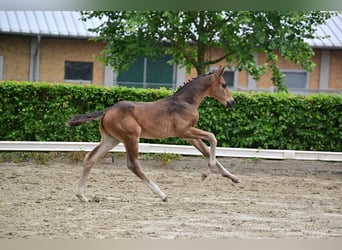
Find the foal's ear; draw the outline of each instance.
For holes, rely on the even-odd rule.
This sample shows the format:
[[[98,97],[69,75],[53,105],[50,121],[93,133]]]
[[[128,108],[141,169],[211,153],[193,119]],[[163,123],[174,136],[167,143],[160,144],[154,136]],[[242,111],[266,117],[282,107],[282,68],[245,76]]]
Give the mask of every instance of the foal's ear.
[[[219,68],[215,71],[215,75],[220,76],[223,74],[225,67],[221,66],[219,66]]]

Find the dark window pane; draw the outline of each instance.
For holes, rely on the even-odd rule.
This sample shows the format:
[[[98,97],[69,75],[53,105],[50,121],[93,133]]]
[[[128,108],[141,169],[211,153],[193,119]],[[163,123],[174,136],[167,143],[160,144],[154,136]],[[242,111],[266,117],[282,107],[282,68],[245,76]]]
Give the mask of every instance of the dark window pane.
[[[234,87],[234,75],[235,77],[234,71],[224,71],[223,76],[224,79],[229,87]]]
[[[305,72],[283,72],[285,76],[284,79],[285,85],[290,89],[305,89],[306,87],[307,77],[307,73]]]
[[[154,59],[146,58],[141,57],[136,60],[128,69],[127,71],[120,72],[117,78],[117,84],[130,87],[138,87],[157,88],[161,87],[172,88],[173,82],[173,65],[169,65],[167,62],[172,58],[169,56],[165,56]],[[144,75],[147,77],[144,79]]]
[[[65,64],[65,80],[75,80],[92,81],[93,75],[93,63],[91,62],[80,62],[66,61]]]
[[[155,59],[152,59],[148,58],[147,61],[147,66],[146,77],[147,87],[156,88],[163,86],[167,88],[172,88],[173,78],[173,66],[167,62],[173,58],[170,56],[163,56]]]
[[[120,85],[131,87],[143,87],[144,66],[144,58],[140,57],[133,64],[132,63],[128,69],[128,70],[120,72],[117,78],[117,82],[119,86]]]

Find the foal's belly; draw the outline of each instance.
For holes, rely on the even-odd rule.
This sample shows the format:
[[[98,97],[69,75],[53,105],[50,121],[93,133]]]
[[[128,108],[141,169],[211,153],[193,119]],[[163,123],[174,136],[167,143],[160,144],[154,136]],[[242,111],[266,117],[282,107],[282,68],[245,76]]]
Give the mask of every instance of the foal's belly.
[[[159,139],[164,138],[175,137],[179,136],[174,131],[170,131],[170,130],[164,127],[160,127],[160,128],[157,127],[153,129],[146,129],[142,128],[140,136],[141,138],[150,139]]]

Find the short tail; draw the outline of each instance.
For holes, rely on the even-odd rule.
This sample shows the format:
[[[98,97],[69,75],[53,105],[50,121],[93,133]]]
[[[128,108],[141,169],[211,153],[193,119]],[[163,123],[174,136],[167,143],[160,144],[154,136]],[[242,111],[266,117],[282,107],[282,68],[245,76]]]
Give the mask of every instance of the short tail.
[[[77,126],[82,124],[86,124],[90,123],[95,120],[102,118],[105,113],[105,110],[101,110],[103,111],[99,111],[88,114],[81,114],[75,115],[72,117],[67,121],[66,120],[66,125],[69,127]]]

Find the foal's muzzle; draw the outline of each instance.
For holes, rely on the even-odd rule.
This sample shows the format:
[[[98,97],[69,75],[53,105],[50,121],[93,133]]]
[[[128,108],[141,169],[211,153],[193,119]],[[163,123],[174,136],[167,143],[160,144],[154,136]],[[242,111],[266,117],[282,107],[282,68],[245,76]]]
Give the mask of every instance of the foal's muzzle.
[[[235,102],[232,98],[231,100],[228,100],[226,104],[227,109],[228,108],[232,108],[234,106]]]

